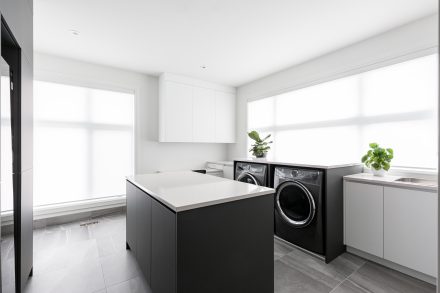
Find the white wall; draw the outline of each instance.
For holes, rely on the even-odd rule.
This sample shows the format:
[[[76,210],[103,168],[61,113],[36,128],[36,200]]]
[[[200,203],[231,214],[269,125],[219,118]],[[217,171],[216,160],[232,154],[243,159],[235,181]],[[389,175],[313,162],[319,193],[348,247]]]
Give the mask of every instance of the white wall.
[[[228,159],[244,157],[248,156],[247,149],[247,101],[267,97],[319,83],[373,69],[385,65],[394,63],[435,52],[438,50],[438,14],[436,14],[376,36],[323,56],[273,74],[239,87],[237,91],[236,124],[236,144],[228,146]]]
[[[35,79],[49,81],[55,81],[79,85],[126,91],[130,90],[135,92],[136,103],[135,158],[135,167],[136,173],[142,173],[155,171],[178,170],[201,168],[205,165],[206,161],[223,160],[227,157],[227,146],[223,144],[175,143],[158,143],[158,78],[156,77],[122,70],[44,54],[36,53],[34,57],[35,61]]]

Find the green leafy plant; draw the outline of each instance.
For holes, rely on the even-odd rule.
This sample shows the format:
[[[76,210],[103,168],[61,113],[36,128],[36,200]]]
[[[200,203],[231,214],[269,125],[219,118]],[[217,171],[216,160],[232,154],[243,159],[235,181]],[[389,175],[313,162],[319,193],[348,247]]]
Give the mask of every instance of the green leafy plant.
[[[382,169],[386,171],[390,170],[390,163],[393,158],[394,154],[393,149],[389,148],[382,148],[376,143],[370,143],[369,145],[371,149],[362,157],[362,163],[364,163],[368,168],[372,168],[376,170],[380,170]]]
[[[254,156],[258,158],[262,158],[265,157],[270,148],[270,144],[274,142],[272,141],[267,141],[271,136],[271,134],[267,135],[265,138],[261,139],[259,133],[256,131],[252,131],[248,133],[248,135],[254,142],[252,145],[251,149],[249,150]]]

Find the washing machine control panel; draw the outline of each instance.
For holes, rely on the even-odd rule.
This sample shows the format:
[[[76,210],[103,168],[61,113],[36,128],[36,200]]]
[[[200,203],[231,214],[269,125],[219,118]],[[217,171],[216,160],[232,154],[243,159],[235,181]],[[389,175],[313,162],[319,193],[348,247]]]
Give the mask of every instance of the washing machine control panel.
[[[308,183],[310,184],[321,185],[322,180],[323,172],[319,170],[312,170],[296,168],[276,167],[275,170],[275,184],[283,182],[287,180],[295,180]]]

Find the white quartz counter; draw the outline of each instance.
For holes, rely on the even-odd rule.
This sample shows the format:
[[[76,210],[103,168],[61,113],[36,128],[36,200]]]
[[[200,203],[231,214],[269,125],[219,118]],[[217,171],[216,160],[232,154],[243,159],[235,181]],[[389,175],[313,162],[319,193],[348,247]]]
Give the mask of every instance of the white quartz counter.
[[[186,171],[184,172],[172,172],[148,174],[138,175],[127,177],[127,180],[132,183],[145,192],[171,209],[177,212],[218,204],[249,198],[259,196],[271,194],[275,193],[274,189],[249,184],[228,179],[192,172]]]
[[[396,180],[405,176],[397,176],[387,175],[383,177],[375,176],[370,173],[361,173],[359,174],[344,176],[345,181],[346,180],[374,184],[384,185],[389,186],[414,189],[424,190],[431,191],[437,191],[438,187],[438,183],[433,180],[426,180],[426,182],[417,183],[397,181]]]
[[[243,158],[241,159],[235,159],[235,161],[247,162],[260,163],[276,165],[293,166],[297,167],[301,167],[321,169],[328,169],[345,167],[358,166],[363,165],[360,163],[356,163],[328,162],[289,162],[273,161],[265,159],[251,158]]]

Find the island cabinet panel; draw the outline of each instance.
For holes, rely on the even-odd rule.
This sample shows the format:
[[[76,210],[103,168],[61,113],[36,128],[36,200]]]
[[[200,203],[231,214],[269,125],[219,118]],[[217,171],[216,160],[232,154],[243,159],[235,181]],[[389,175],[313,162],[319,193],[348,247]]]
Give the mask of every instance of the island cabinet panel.
[[[126,236],[127,247],[133,252],[142,271],[148,283],[150,283],[151,277],[151,257],[152,249],[151,251],[152,242],[151,244],[152,224],[152,201],[154,200],[141,190],[127,181],[127,193],[126,199],[127,203]]]
[[[269,195],[231,202],[177,213],[177,270],[178,274],[177,283],[178,292],[204,293],[208,292],[213,293],[241,293],[245,292],[262,293],[274,292],[273,236],[274,230],[273,214],[274,206],[274,197]]]
[[[137,194],[137,207],[138,211],[136,219],[137,231],[137,239],[136,243],[137,251],[136,251],[138,262],[142,272],[145,276],[148,283],[150,283],[151,279],[151,269],[152,247],[152,241],[151,243],[152,235],[152,205],[153,199],[138,189]]]
[[[153,293],[176,293],[176,214],[155,200],[153,200],[152,205],[152,248],[151,281],[150,285]]]
[[[126,186],[126,207],[127,211],[126,222],[126,240],[127,246],[136,256],[137,252],[136,246],[137,222],[136,216],[137,214],[137,196],[138,188],[127,181]]]

